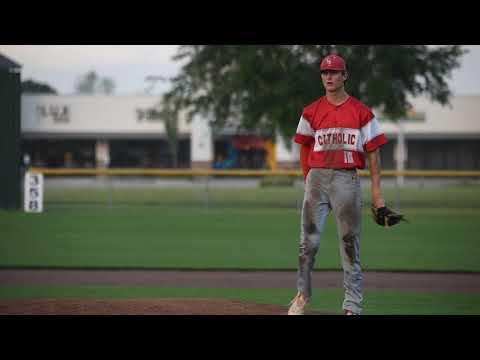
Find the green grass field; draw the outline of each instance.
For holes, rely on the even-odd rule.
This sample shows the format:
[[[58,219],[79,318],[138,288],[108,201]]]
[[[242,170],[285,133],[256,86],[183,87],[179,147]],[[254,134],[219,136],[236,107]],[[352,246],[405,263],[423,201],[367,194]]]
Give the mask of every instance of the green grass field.
[[[296,269],[302,189],[296,188],[224,189],[209,188],[208,193],[203,189],[50,189],[46,191],[45,212],[41,214],[0,211],[0,267],[61,267],[199,269]],[[369,189],[363,192],[364,210],[361,250],[362,265],[365,270],[442,271],[480,272],[480,186],[451,186],[402,189],[399,194],[401,208],[411,222],[387,230],[374,224],[369,213]],[[117,298],[212,297],[236,299],[287,306],[295,289],[229,289],[128,286],[46,286],[8,285],[0,287],[0,299],[41,298]],[[365,291],[364,313],[368,315],[388,314],[397,315],[461,315],[480,314],[480,295],[373,291]],[[316,263],[316,269],[340,269],[336,229],[332,215],[327,222]],[[311,310],[340,314],[343,297],[343,289],[333,290],[314,289]],[[394,189],[384,189],[384,196],[390,206],[396,204],[397,195]]]
[[[114,189],[109,195],[103,189],[48,189],[46,193],[45,213],[39,214],[28,214],[20,212],[0,212],[0,266],[65,267],[207,268],[228,269],[296,269],[299,225],[299,206],[303,192],[297,188],[227,189],[209,189],[208,209],[204,191],[200,189]],[[381,228],[374,224],[368,211],[369,195],[367,189],[364,194],[363,236],[361,242],[362,265],[365,270],[480,271],[480,186],[451,186],[449,187],[402,189],[400,193],[401,210],[407,214],[410,223],[387,229]],[[316,264],[316,269],[341,269],[335,225],[331,215],[324,232]],[[384,195],[389,204],[394,204],[394,189],[385,189]],[[112,207],[108,207],[108,196],[112,198]]]
[[[122,286],[2,286],[0,290],[0,299],[59,298],[105,299],[186,298],[216,298],[242,300],[265,304],[273,304],[287,308],[292,296],[292,289],[237,289],[153,287],[135,286],[126,287]],[[364,308],[364,315],[480,315],[480,295],[451,294],[435,293],[422,294],[409,292],[367,291],[365,295]],[[310,306],[310,310],[340,315],[343,298],[343,290],[315,290]]]

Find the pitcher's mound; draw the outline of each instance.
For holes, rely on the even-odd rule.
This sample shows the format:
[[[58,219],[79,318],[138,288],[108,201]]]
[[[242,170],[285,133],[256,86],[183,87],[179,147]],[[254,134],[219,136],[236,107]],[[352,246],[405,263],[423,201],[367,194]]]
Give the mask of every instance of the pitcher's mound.
[[[285,315],[288,309],[284,307],[273,305],[260,304],[237,300],[217,299],[186,299],[176,298],[164,299],[103,299],[99,300],[91,299],[37,299],[0,301],[0,315],[10,314],[27,315]]]

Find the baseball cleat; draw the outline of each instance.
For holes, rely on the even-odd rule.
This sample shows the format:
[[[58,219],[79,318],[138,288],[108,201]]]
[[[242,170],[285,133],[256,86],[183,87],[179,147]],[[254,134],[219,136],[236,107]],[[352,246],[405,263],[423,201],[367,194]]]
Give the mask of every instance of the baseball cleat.
[[[290,303],[290,307],[288,311],[288,315],[304,315],[305,309],[307,305],[308,301],[305,300],[303,296],[299,292],[295,297]]]

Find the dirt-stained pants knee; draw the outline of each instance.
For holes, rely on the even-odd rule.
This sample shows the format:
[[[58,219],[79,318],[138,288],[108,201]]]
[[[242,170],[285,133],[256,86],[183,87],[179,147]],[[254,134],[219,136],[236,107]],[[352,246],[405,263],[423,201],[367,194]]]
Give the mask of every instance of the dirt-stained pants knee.
[[[344,272],[344,283],[345,295],[343,308],[360,314],[362,310],[363,293],[362,284],[363,277],[361,269],[359,247],[361,228],[361,199],[360,180],[356,170],[311,169],[306,180],[301,220],[299,255],[299,266],[297,278],[297,290],[309,298],[312,294],[311,283],[311,273],[314,267],[316,255],[320,245],[321,236],[328,214],[332,211],[335,217],[341,258]]]

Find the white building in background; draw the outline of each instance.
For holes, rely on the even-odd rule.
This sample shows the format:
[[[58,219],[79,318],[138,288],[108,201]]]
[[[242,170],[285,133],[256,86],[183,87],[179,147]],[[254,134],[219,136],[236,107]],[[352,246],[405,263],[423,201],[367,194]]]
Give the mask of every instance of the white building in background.
[[[399,123],[387,121],[382,122],[383,129],[391,141],[390,146],[386,148],[385,161],[393,161],[387,166],[394,168],[393,162],[398,155],[396,140],[399,132],[404,135],[406,141],[405,168],[410,169],[444,169],[461,170],[480,169],[480,114],[480,95],[465,95],[451,98],[450,105],[443,106],[424,97],[411,100],[413,108],[408,117]]]
[[[34,166],[35,162],[46,163],[50,166],[84,166],[88,167],[101,166],[159,166],[170,167],[168,138],[164,122],[152,115],[152,110],[158,109],[159,96],[108,96],[98,95],[90,96],[22,95],[21,126],[24,151],[29,152]],[[181,118],[178,125],[179,164],[190,167],[190,160],[195,161],[197,156],[204,160],[205,155],[190,147],[193,126]]]
[[[173,161],[165,124],[153,115],[151,109],[159,109],[159,97],[146,95],[136,96],[89,96],[23,95],[21,109],[22,150],[30,156],[32,166],[83,167],[172,167]],[[382,150],[383,168],[396,168],[395,158],[404,159],[403,167],[411,169],[480,169],[480,112],[480,96],[458,96],[451,99],[452,108],[432,103],[424,98],[414,99],[409,118],[401,123],[407,151],[398,151],[395,144],[400,125],[383,120],[381,114],[376,114],[381,121],[381,125],[390,141]],[[269,140],[256,137],[221,135],[214,135],[206,119],[195,117],[191,123],[180,117],[178,128],[178,168],[227,166],[235,153],[237,167],[264,168],[287,168],[298,167],[298,147],[293,142],[290,150],[279,136],[275,145],[269,146]],[[297,124],[298,119],[291,119]]]

